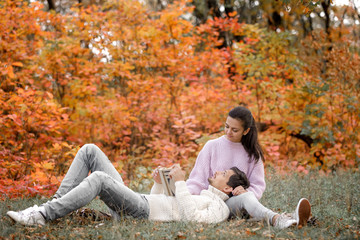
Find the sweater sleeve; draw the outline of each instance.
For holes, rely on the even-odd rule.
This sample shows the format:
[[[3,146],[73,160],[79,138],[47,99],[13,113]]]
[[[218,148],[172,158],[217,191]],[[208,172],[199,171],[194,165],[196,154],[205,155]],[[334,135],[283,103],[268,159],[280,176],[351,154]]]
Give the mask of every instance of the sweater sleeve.
[[[196,160],[195,165],[191,172],[187,181],[186,180],[186,184],[191,194],[198,195],[199,195],[202,190],[207,189],[207,185],[205,184],[206,182],[207,184],[210,173],[210,164],[211,160],[210,147],[208,143],[205,144],[205,145],[198,155],[197,159]]]
[[[254,166],[251,172],[248,177],[250,184],[249,188],[246,190],[253,192],[257,199],[259,200],[262,196],[263,192],[265,191],[266,185],[264,173],[264,166],[262,160],[259,160]]]
[[[150,194],[163,194],[164,192],[163,185],[158,183],[154,182],[154,184],[151,189]]]
[[[198,196],[192,196],[187,187],[185,181],[175,181],[176,190],[175,197],[177,201],[180,213],[185,221],[192,221],[208,223],[217,223],[226,220],[228,217],[230,212],[224,201],[220,199],[214,199],[203,209],[198,209],[196,202]],[[201,201],[200,199],[197,200]]]

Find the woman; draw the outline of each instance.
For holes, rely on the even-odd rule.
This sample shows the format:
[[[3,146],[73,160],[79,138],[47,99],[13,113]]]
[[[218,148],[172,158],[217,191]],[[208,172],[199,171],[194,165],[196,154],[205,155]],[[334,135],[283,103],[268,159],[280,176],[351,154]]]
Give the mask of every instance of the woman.
[[[213,140],[208,141],[200,152],[197,159],[194,167],[190,174],[187,184],[188,188],[192,194],[199,194],[203,189],[207,189],[208,185],[208,178],[212,176],[217,171],[222,171],[231,167],[235,166],[246,174],[250,182],[250,187],[246,189],[240,186],[233,190],[234,196],[226,202],[231,212],[231,216],[241,216],[242,211],[247,198],[241,194],[249,193],[245,195],[260,199],[265,189],[266,185],[264,177],[264,167],[263,163],[264,159],[263,151],[258,141],[258,135],[255,120],[249,110],[244,107],[235,107],[229,113],[225,123],[225,135]],[[250,212],[249,214],[253,216]]]

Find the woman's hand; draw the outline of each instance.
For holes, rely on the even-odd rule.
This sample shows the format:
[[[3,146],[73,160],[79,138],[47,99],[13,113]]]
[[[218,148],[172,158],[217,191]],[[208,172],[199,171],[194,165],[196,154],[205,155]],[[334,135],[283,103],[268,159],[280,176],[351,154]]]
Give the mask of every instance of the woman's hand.
[[[161,167],[158,167],[153,171],[152,176],[155,182],[159,184],[162,184],[159,172],[159,168]]]
[[[236,196],[247,192],[248,191],[241,186],[239,186],[235,188],[232,192],[233,196]]]

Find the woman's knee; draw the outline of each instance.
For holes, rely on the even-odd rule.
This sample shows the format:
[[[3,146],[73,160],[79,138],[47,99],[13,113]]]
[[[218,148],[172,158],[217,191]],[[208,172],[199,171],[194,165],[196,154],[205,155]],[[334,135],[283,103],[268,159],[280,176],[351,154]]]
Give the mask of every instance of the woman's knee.
[[[249,203],[249,201],[251,201],[253,193],[251,192],[247,192],[236,196],[234,196],[227,200],[226,203],[229,208],[230,212],[230,218],[237,217],[248,219],[250,215],[249,214],[246,209]]]
[[[249,200],[253,198],[254,194],[251,192],[247,192],[236,196],[234,196],[230,198],[226,201],[226,204],[230,207],[234,208],[238,208],[240,205],[240,208],[243,208],[245,203]]]

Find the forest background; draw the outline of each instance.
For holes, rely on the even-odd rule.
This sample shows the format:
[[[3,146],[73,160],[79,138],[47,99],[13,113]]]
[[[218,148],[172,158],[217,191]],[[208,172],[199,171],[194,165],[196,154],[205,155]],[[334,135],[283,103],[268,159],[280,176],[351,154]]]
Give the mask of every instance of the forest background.
[[[140,1],[110,0],[50,0],[44,1],[0,0],[0,198],[53,194],[80,146],[86,143],[95,143],[105,152],[128,184],[140,190],[146,190],[150,182],[150,173],[155,166],[179,163],[189,172],[200,150],[205,142],[222,134],[224,121],[228,112],[232,107],[240,105],[248,107],[253,113],[260,131],[260,141],[266,153],[266,166],[280,173],[317,171],[326,174],[342,169],[358,171],[360,159],[359,101],[360,83],[360,13],[353,1],[347,6],[336,6],[329,0],[314,1],[200,0],[146,0]]]

